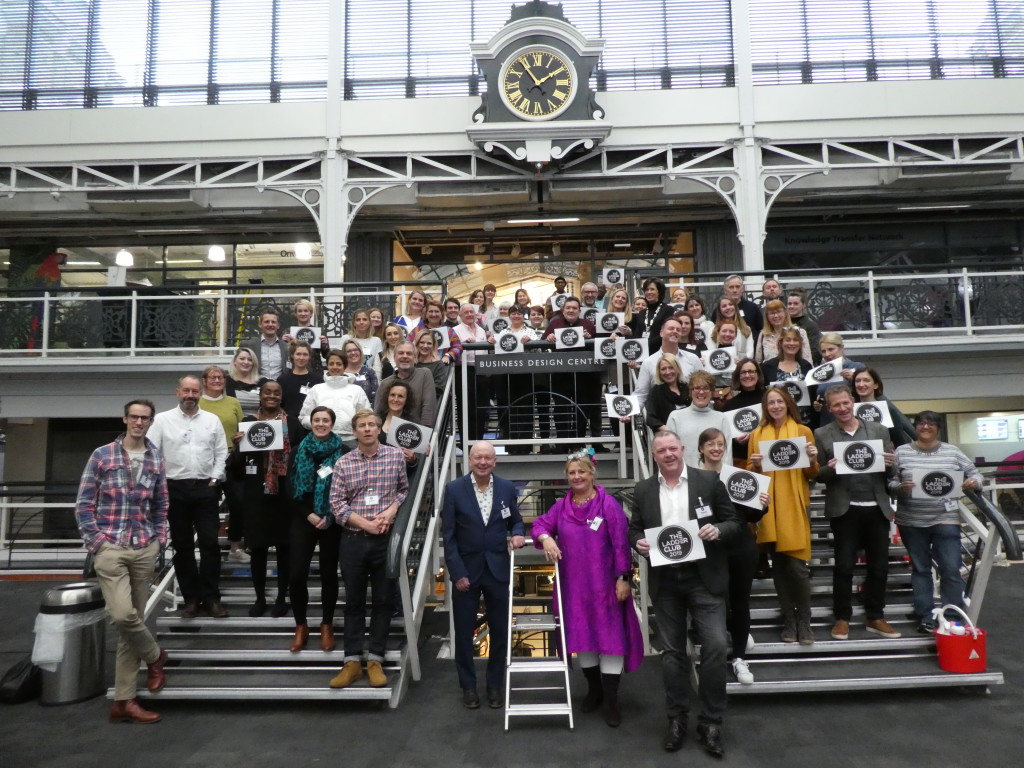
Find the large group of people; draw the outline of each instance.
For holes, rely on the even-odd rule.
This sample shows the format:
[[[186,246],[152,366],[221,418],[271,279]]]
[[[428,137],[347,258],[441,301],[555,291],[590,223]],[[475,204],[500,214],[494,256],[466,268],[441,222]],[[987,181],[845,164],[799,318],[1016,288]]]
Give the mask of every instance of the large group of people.
[[[980,488],[980,475],[960,449],[939,440],[941,416],[924,410],[912,422],[884,397],[880,372],[846,357],[841,336],[822,332],[806,314],[806,294],[766,280],[763,308],[743,296],[743,279],[731,275],[713,300],[647,278],[635,300],[624,287],[586,283],[572,296],[563,277],[541,305],[520,287],[511,302],[500,302],[492,284],[461,301],[414,291],[392,321],[377,307],[358,311],[339,346],[296,329],[283,335],[277,311],[260,312],[259,336],[240,345],[227,370],[215,365],[177,381],[177,406],[158,414],[150,402],[136,399],[124,407],[125,435],[95,451],[82,477],[76,515],[120,637],[113,720],[146,723],[160,719],[135,699],[136,671],[144,662],[151,692],[164,686],[166,655],[144,625],[140,600],[160,547],[171,543],[185,617],[229,615],[220,595],[219,506],[222,492],[229,510],[227,560],[250,566],[254,595],[250,617],[295,615],[290,651],[300,654],[310,643],[308,574],[319,550],[320,648],[333,652],[339,569],[346,588],[343,664],[329,686],[345,688],[366,676],[371,687],[388,684],[383,662],[397,586],[386,574],[387,541],[419,455],[388,443],[397,419],[433,427],[450,370],[460,363],[468,367],[467,388],[455,388],[468,415],[468,475],[447,484],[441,521],[446,565],[453,585],[454,655],[464,706],[479,708],[472,640],[481,596],[492,631],[485,692],[490,707],[503,707],[510,551],[526,543],[516,486],[494,474],[498,456],[485,435],[489,407],[498,409],[498,437],[513,441],[508,454],[529,452],[546,429],[574,450],[565,466],[566,494],[532,524],[533,542],[558,569],[566,652],[576,655],[588,686],[581,710],[600,711],[609,727],[621,724],[620,678],[642,662],[643,639],[631,599],[635,556],[652,557],[651,529],[692,524],[705,557],[650,569],[648,585],[662,656],[668,725],[662,746],[671,752],[683,746],[691,704],[697,711],[697,738],[708,753],[721,757],[727,670],[743,685],[756,682],[750,667],[750,596],[755,576],[769,567],[780,610],[782,643],[814,644],[810,596],[810,489],[815,480],[825,486],[825,511],[834,544],[831,638],[848,639],[853,618],[853,575],[859,551],[865,553],[864,630],[887,639],[901,636],[885,617],[891,522],[894,518],[910,556],[917,631],[934,632],[933,560],[943,604],[963,605],[959,521],[954,505],[913,493],[921,470],[963,472],[963,489]],[[635,486],[630,514],[596,481],[595,460],[603,432],[600,376],[558,372],[541,375],[474,376],[477,355],[508,330],[523,344],[554,340],[559,329],[576,327],[585,339],[602,335],[586,314],[594,309],[622,313],[619,324],[604,334],[647,340],[633,393],[653,434],[649,449],[657,472]],[[751,505],[733,504],[719,475],[734,466],[768,476],[767,487]],[[840,472],[836,445],[876,440],[883,447],[879,472]],[[691,691],[686,654],[688,617],[700,643],[699,686]],[[776,441],[789,441],[803,454],[789,469],[768,453]],[[840,370],[817,386],[802,385],[816,364],[843,359]],[[858,417],[855,405],[870,402],[889,412],[892,427]],[[296,328],[315,327],[315,307],[304,299],[294,306]],[[255,422],[269,427],[273,445],[253,447],[249,430]],[[741,408],[757,413],[750,430],[737,432],[730,417]],[[729,349],[733,365],[725,371],[709,367],[708,352]],[[269,550],[277,550],[276,591],[267,595]],[[367,586],[373,595],[366,632]]]

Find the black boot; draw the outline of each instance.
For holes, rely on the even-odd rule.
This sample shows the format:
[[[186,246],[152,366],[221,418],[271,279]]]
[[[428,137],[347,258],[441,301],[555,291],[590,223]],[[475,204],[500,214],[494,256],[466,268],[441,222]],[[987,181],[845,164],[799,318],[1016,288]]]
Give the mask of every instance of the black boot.
[[[618,727],[622,719],[618,704],[618,690],[621,676],[618,674],[602,674],[601,679],[604,697],[603,706],[603,713],[606,724],[611,727]]]
[[[582,671],[588,684],[588,690],[583,700],[580,708],[582,713],[589,713],[595,711],[601,706],[603,698],[602,683],[602,676],[598,665],[591,667],[583,667]]]

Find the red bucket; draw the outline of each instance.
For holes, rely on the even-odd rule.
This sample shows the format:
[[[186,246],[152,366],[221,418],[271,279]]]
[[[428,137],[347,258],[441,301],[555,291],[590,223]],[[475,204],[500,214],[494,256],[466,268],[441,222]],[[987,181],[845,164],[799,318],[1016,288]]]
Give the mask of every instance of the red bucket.
[[[983,672],[987,670],[986,636],[985,631],[977,628],[964,613],[954,606],[946,606],[934,612],[940,619],[939,626],[935,633],[938,662],[941,669],[953,673],[972,673]],[[965,634],[953,634],[947,631],[950,625],[940,618],[947,608],[957,610],[965,619]]]

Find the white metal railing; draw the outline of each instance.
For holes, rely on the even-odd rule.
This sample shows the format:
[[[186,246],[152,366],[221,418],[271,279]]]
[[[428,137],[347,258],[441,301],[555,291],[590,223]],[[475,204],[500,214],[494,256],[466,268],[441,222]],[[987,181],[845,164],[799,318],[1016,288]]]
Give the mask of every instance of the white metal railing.
[[[280,309],[282,333],[292,325],[292,306],[298,299],[307,299],[317,307],[324,334],[336,341],[349,331],[348,319],[353,309],[384,303],[385,322],[391,319],[390,306],[401,312],[409,290],[405,287],[364,290],[344,290],[337,287],[321,286],[307,289],[197,288],[195,293],[169,295],[150,289],[138,290],[103,288],[41,292],[38,296],[0,296],[0,357],[108,357],[113,354],[130,357],[160,354],[231,354],[241,340],[258,335],[258,310],[267,305]]]
[[[762,279],[775,276],[789,289],[801,287],[807,291],[808,314],[816,320],[823,331],[836,331],[851,339],[895,339],[925,335],[943,340],[998,334],[1018,335],[1024,332],[1024,308],[1018,298],[1024,290],[1024,270],[985,271],[963,268],[959,270],[878,274],[870,270],[861,274],[824,275],[811,273],[775,275],[767,271],[746,281],[747,291],[758,298]],[[705,298],[709,314],[722,291],[722,281],[691,280],[681,276],[669,284],[669,289],[680,286]]]

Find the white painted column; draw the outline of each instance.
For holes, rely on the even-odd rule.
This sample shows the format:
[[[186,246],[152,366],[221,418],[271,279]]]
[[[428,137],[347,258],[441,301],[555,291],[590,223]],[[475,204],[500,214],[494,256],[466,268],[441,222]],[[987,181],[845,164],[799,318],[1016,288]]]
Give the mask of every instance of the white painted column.
[[[743,248],[743,271],[756,271],[764,268],[763,242],[766,234],[765,225],[765,203],[761,179],[760,152],[755,136],[754,94],[753,87],[749,5],[747,0],[732,0],[732,17],[734,60],[739,119],[741,133],[737,146],[737,158],[739,182],[736,192],[737,223],[738,235]]]
[[[341,120],[343,97],[344,26],[345,16],[343,0],[330,0],[328,22],[327,96],[325,126],[327,150],[321,166],[322,194],[320,205],[320,234],[323,251],[324,282],[332,283],[344,280],[344,263],[347,246],[348,222],[348,204],[344,197],[345,161],[339,150],[342,131]]]

